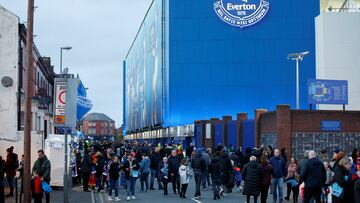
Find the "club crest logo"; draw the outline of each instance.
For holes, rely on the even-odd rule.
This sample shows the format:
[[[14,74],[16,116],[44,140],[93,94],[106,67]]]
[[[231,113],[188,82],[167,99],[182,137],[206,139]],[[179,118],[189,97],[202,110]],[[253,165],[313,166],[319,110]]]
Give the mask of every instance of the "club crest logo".
[[[214,4],[214,9],[217,15],[221,20],[230,25],[242,28],[250,26],[255,24],[262,20],[262,19],[267,13],[269,9],[269,3],[264,0],[217,0]]]

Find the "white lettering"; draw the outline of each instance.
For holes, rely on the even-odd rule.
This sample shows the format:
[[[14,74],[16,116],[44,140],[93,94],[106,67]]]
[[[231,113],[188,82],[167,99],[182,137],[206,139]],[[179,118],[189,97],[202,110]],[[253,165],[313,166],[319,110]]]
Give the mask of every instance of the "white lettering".
[[[227,10],[231,11],[234,10],[238,11],[247,10],[256,10],[256,5],[254,4],[237,4],[227,3]]]

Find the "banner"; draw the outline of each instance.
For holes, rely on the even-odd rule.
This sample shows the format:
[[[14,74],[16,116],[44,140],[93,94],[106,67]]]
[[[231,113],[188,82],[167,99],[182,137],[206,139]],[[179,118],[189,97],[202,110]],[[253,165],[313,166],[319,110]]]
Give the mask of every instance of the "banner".
[[[308,82],[308,100],[309,104],[344,104],[342,105],[348,104],[348,81],[342,80],[319,80],[309,79]]]
[[[92,104],[91,100],[87,98],[87,95],[86,90],[81,80],[79,80],[78,91],[77,109],[77,120],[79,121],[91,110],[93,105]]]

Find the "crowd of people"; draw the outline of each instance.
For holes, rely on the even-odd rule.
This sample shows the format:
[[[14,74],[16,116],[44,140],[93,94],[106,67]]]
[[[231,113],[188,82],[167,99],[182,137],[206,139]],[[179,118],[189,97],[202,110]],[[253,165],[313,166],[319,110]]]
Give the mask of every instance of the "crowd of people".
[[[304,156],[299,161],[294,157],[288,157],[284,149],[272,149],[271,145],[252,149],[248,148],[244,152],[240,149],[234,150],[220,144],[215,148],[195,148],[192,143],[184,150],[181,145],[169,144],[164,146],[135,142],[123,143],[95,143],[84,146],[82,150],[76,149],[71,163],[72,168],[73,184],[81,184],[84,192],[94,191],[108,193],[107,201],[120,201],[120,187],[124,186],[127,201],[135,200],[137,180],[139,179],[141,191],[145,193],[155,189],[162,190],[164,195],[169,195],[169,183],[173,194],[186,199],[189,193],[194,194],[195,201],[201,199],[203,192],[212,188],[214,200],[218,200],[234,191],[241,191],[246,198],[246,203],[257,202],[265,203],[270,198],[272,203],[289,201],[309,203],[310,202],[323,203],[328,202],[330,196],[333,203],[360,203],[360,154],[358,149],[354,149],[349,156],[344,152],[338,149],[333,152],[333,156],[329,158],[327,150],[320,151],[319,155],[314,151],[305,151]],[[5,197],[13,196],[13,184],[16,170],[21,170],[24,161],[18,161],[18,156],[13,152],[14,148],[10,146],[6,159],[0,161],[0,203],[4,202],[4,192],[3,181],[5,173],[10,192]],[[39,157],[32,170],[34,185],[37,179],[50,184],[50,173],[51,165],[43,151],[39,150]],[[41,203],[42,191],[37,191],[33,185],[34,198],[38,196]],[[189,184],[195,184],[195,191],[187,192]],[[45,193],[47,202],[49,202],[49,193]],[[268,197],[270,191],[271,198]]]

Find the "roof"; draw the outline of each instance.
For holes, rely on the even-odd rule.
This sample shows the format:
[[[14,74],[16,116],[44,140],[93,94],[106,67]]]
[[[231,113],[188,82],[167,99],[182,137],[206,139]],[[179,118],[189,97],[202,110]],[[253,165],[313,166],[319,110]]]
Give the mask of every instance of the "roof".
[[[91,113],[86,116],[85,117],[83,120],[86,121],[115,121],[113,120],[106,115],[102,113]]]

